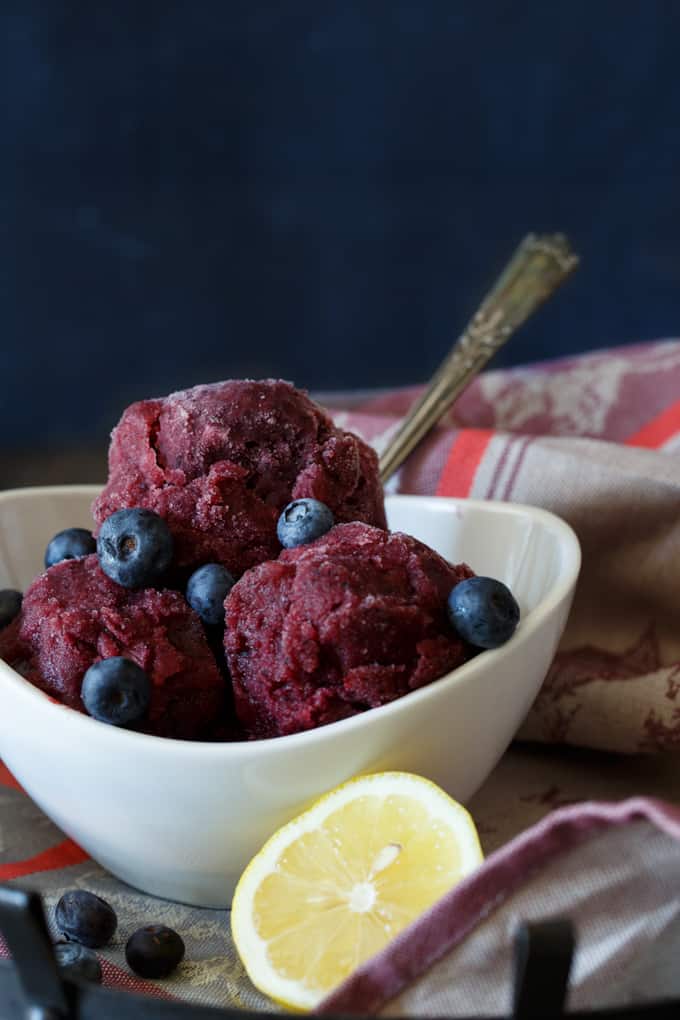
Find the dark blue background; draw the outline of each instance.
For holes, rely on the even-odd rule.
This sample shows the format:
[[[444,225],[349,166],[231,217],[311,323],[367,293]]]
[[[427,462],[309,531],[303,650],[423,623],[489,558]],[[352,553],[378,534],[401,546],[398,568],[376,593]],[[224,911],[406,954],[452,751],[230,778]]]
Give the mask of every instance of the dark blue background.
[[[677,333],[680,301],[680,4],[671,0],[570,0],[569,4],[515,0],[329,0],[105,3],[23,0],[13,15],[3,6],[1,46],[0,273],[2,360],[1,442],[95,440],[104,436],[128,400],[231,375],[279,374],[311,387],[384,386],[426,379],[518,240],[528,230],[566,230],[583,256],[578,276],[511,343],[496,365]]]

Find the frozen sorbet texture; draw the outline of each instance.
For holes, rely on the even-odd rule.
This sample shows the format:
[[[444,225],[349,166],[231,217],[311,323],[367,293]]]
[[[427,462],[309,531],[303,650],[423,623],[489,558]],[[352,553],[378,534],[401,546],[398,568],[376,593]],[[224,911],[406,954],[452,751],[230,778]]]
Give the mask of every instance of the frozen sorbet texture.
[[[227,598],[225,646],[234,688],[236,710],[245,732],[252,738],[272,737],[314,728],[384,704],[433,681],[462,663],[471,652],[452,631],[446,612],[447,595],[456,584],[473,573],[466,565],[453,566],[414,538],[358,523],[339,525],[312,544],[285,551],[275,560],[262,564],[245,574]]]
[[[167,521],[175,541],[176,565],[192,568],[206,562],[220,562],[235,575],[280,553],[275,527],[280,513],[291,500],[309,496],[330,506],[338,522],[360,521],[383,528],[386,524],[376,453],[358,437],[335,427],[330,418],[304,393],[283,381],[235,381],[199,386],[161,399],[140,401],[127,408],[113,433],[110,447],[108,484],[93,506],[94,517],[99,524],[111,513],[124,507],[140,506],[156,512]]]
[[[129,591],[109,580],[101,570],[95,554],[82,559],[63,561],[39,576],[25,593],[21,616],[0,633],[0,656],[40,689],[71,708],[84,711],[80,696],[83,675],[96,660],[122,655],[136,662],[148,674],[153,689],[147,718],[137,728],[162,736],[187,739],[202,738],[225,719],[226,686],[205,638],[202,625],[179,592],[153,590]]]

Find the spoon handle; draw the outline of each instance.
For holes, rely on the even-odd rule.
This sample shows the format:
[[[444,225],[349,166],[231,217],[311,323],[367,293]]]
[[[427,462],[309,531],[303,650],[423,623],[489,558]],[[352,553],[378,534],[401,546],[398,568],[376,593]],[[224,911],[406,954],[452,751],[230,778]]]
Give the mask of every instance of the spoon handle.
[[[523,240],[466,328],[432,378],[426,390],[410,410],[380,458],[380,472],[383,483],[387,481],[417,445],[449,408],[462,391],[509,338],[576,268],[578,259],[565,236],[560,234],[546,235],[529,234]]]

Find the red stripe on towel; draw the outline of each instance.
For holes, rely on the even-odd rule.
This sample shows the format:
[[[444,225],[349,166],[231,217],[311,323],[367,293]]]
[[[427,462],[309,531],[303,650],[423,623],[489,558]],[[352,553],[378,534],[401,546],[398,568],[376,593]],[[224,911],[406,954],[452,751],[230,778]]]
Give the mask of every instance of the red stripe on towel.
[[[494,434],[492,429],[464,429],[459,432],[453,443],[437,487],[437,496],[445,496],[466,497],[471,492],[479,465]]]

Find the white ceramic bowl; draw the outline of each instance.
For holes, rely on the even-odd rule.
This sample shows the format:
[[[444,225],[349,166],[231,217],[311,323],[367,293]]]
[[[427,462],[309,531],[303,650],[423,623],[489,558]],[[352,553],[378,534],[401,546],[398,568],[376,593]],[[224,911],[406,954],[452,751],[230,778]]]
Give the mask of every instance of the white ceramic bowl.
[[[324,792],[358,773],[391,769],[412,771],[430,778],[463,802],[475,792],[507,747],[536,696],[566,621],[580,565],[579,543],[569,526],[546,511],[515,504],[393,495],[387,499],[389,525],[423,540],[453,562],[467,561],[476,572],[501,578],[514,591],[523,612],[520,627],[505,647],[483,653],[445,677],[386,706],[313,731],[263,741],[220,744],[175,741],[112,728],[53,702],[0,661],[0,755],[28,793],[53,821],[114,875],[151,894],[201,906],[226,907],[244,866],[274,830]],[[17,490],[0,493],[0,587],[26,588],[41,568],[44,547],[55,532],[69,526],[91,526],[89,506],[98,489],[83,486]]]

